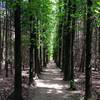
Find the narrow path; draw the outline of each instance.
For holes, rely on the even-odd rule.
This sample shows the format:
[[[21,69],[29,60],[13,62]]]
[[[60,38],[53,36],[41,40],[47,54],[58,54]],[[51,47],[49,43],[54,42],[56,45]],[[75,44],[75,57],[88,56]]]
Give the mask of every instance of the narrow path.
[[[47,68],[43,70],[41,77],[40,75],[41,79],[37,79],[35,80],[36,84],[36,87],[31,87],[30,90],[29,100],[80,100],[79,97],[80,91],[68,91],[69,86],[68,86],[67,82],[65,82],[63,81],[63,77],[61,73],[61,70],[57,68],[54,62],[50,62],[47,66]]]

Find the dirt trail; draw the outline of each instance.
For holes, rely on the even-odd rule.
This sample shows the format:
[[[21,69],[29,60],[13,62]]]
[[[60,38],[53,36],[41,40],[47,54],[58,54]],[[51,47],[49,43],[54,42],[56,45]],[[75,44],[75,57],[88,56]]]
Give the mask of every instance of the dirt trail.
[[[68,90],[69,86],[68,86],[67,82],[65,82],[63,81],[63,77],[61,73],[61,70],[58,68],[56,66],[54,62],[50,62],[47,66],[48,67],[44,69],[40,77],[40,79],[35,79],[36,85],[36,87],[32,87],[32,86],[30,87],[29,100],[81,100],[79,99],[80,97],[80,91],[70,91]]]

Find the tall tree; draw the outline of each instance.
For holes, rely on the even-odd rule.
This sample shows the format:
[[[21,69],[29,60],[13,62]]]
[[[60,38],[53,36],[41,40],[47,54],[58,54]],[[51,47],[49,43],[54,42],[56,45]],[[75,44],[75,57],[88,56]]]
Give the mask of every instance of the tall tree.
[[[36,17],[36,24],[37,28],[35,36],[35,72],[38,77],[39,77],[40,71],[40,64],[39,53],[39,49],[41,49],[37,47],[40,46],[39,41],[39,34],[38,34],[40,29],[39,25],[39,21]]]
[[[5,32],[6,30],[5,35],[5,65],[6,73],[6,77],[8,77],[8,15],[7,11],[8,13],[7,6],[7,2],[6,4],[6,27]]]
[[[64,74],[64,80],[69,81],[71,77],[70,78],[71,74],[70,61],[70,50],[71,36],[70,32],[71,32],[70,28],[71,22],[71,9],[70,11],[71,7],[71,0],[66,1],[68,0],[64,0],[64,8],[65,12],[64,19],[65,19],[63,31],[63,57],[62,62],[63,60],[62,64],[63,62]],[[68,4],[68,9],[67,7]]]
[[[91,47],[92,33],[91,27],[92,19],[92,0],[87,0],[87,18],[86,25],[87,23],[86,34],[86,66],[85,64],[86,68],[85,69],[86,79],[85,88],[86,86],[85,91],[85,100],[89,100],[89,97],[90,99],[92,94],[91,91],[92,93],[91,88],[92,84],[91,79],[91,64],[90,66],[91,58]]]
[[[15,23],[15,77],[14,88],[15,89],[14,92],[15,97],[14,95],[14,100],[22,100],[22,80],[21,71],[22,73],[21,68],[22,67],[21,62],[22,58],[21,57],[21,7],[20,6],[21,0],[16,0],[16,6],[14,15]]]
[[[72,30],[71,35],[71,49],[70,53],[71,57],[70,61],[71,67],[71,82],[70,87],[71,89],[75,89],[74,82],[74,67],[73,54],[73,47],[74,43],[75,31],[76,28],[75,27],[76,23],[75,25],[76,20],[75,16],[76,10],[76,0],[72,0],[72,16],[73,14],[72,19],[72,27],[71,32]]]
[[[1,13],[0,15],[0,75],[1,73],[1,67],[2,55],[2,43],[1,32],[2,32],[1,29]]]
[[[31,85],[32,82],[33,82],[33,46],[34,46],[34,42],[33,43],[34,35],[35,35],[35,32],[34,31],[36,31],[32,28],[32,22],[33,22],[34,25],[36,25],[34,24],[35,23],[35,19],[33,19],[32,15],[29,17],[29,22],[30,22],[30,69],[29,69],[29,85]],[[31,0],[29,0],[29,3],[31,3]],[[35,26],[33,26],[34,28]],[[32,20],[34,20],[32,21]]]
[[[57,63],[58,62],[57,66],[61,68],[61,55],[62,47],[61,49],[62,45],[62,35],[63,21],[63,16],[61,16],[59,17],[58,30],[58,38],[57,36],[58,42],[58,56],[57,59],[58,57],[57,61],[58,59]],[[63,4],[63,0],[59,0],[59,5],[58,10],[59,8],[59,13],[57,13],[62,15],[63,11],[62,13],[63,7],[60,5]]]
[[[86,50],[85,51],[86,48],[85,44],[86,46],[85,42],[86,30],[86,3],[82,4],[85,5],[82,7],[84,7],[83,11],[84,9],[83,16],[83,22],[84,20],[83,25],[84,25],[83,34],[82,39],[83,37],[83,43],[82,50],[81,59],[79,71],[84,72],[85,70],[85,60],[86,56],[85,58],[86,54],[86,51],[85,53]],[[87,0],[83,1],[86,2],[86,1]]]

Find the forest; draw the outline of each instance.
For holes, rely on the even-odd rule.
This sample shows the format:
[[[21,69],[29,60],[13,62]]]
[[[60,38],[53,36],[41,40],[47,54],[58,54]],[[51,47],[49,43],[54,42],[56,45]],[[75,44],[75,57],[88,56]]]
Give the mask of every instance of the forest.
[[[100,0],[0,0],[0,100],[100,100]]]

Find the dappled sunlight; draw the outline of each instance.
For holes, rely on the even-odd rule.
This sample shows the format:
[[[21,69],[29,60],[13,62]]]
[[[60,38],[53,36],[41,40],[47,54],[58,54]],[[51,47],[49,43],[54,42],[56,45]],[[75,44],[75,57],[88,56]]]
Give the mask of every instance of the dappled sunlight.
[[[37,87],[48,88],[57,89],[61,89],[68,88],[68,85],[56,84],[58,83],[54,84],[56,83],[52,83],[48,80],[50,82],[46,83],[46,79],[45,81],[41,80],[43,81],[39,80],[36,80],[36,85]]]
[[[58,100],[67,99],[65,98],[70,98],[72,96],[76,95],[80,95],[81,91],[78,90],[74,91],[68,91],[69,87],[70,87],[68,83],[69,82],[63,81],[63,77],[61,76],[63,76],[61,72],[59,71],[62,71],[58,68],[56,68],[55,64],[49,63],[51,64],[48,64],[47,68],[43,70],[45,71],[42,72],[42,75],[40,75],[41,79],[35,79],[36,88],[34,92],[35,92],[36,95],[37,93],[41,96],[41,98],[40,96],[41,100],[44,100],[42,96],[43,95],[45,95],[45,98],[51,98],[51,97],[54,99],[53,100],[57,99]],[[35,96],[35,100],[36,99],[39,97]],[[74,80],[77,81],[79,81],[79,79]],[[53,99],[51,99],[49,99],[51,100]],[[79,96],[78,97],[79,99]]]
[[[44,71],[42,73],[41,77],[40,75],[41,79],[35,79],[36,88],[38,88],[35,90],[39,89],[39,93],[42,94],[46,94],[48,97],[48,95],[53,97],[54,99],[56,97],[60,99],[58,100],[61,100],[64,96],[66,93],[66,91],[69,87],[69,85],[63,81],[62,74],[61,76],[60,69],[56,68],[54,62],[53,64],[51,63],[50,65],[49,63],[46,69],[44,69]],[[51,64],[52,64],[54,66],[51,66]]]
[[[69,93],[74,94],[79,94],[83,91],[79,90],[75,90],[77,91],[69,91]]]
[[[46,92],[49,94],[63,94],[64,92],[64,91],[56,89],[54,90],[55,89],[51,89]]]
[[[100,84],[99,86],[95,86],[96,88],[100,88]]]
[[[61,81],[63,79],[61,78],[53,78],[53,80],[56,80]]]
[[[28,71],[22,71],[22,76],[27,76],[28,78],[29,74],[26,72]]]
[[[92,81],[92,83],[98,85],[96,84],[100,85],[100,80],[94,80],[96,81]]]
[[[0,82],[2,82],[4,79],[5,78],[0,78]]]
[[[77,78],[78,79],[73,80],[76,82],[79,82],[81,80]]]
[[[47,75],[52,74],[59,75],[59,73],[55,72],[45,72],[47,73],[41,72],[44,74],[49,74]]]

